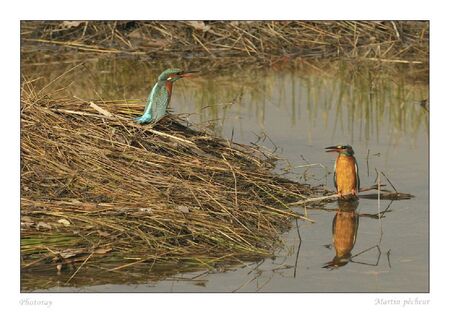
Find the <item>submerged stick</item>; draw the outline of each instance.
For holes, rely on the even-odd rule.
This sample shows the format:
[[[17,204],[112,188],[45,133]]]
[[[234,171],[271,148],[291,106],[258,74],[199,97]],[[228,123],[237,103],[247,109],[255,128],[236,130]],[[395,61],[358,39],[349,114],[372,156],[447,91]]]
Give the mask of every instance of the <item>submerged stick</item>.
[[[295,206],[304,204],[312,202],[318,202],[326,200],[331,200],[338,199],[341,197],[349,196],[353,194],[350,192],[351,193],[346,193],[341,195],[337,194],[313,198],[308,199],[291,203],[287,204],[290,206]],[[358,192],[363,192],[374,189],[371,187],[369,188],[363,188]]]
[[[92,256],[94,254],[94,250],[83,262],[71,276],[66,282],[66,284],[70,282],[73,278],[86,263]]]
[[[395,187],[386,175],[381,171],[381,173],[387,180],[392,187],[396,193],[398,193],[397,189]]]
[[[302,205],[308,203],[315,202],[319,202],[325,200],[336,199],[340,198],[338,194],[334,194],[332,195],[326,196],[314,198],[312,198],[305,200],[295,202],[287,204],[290,206],[295,206]],[[352,194],[350,193],[346,194],[343,194],[343,196]]]
[[[302,205],[307,203],[324,201],[325,200],[336,200],[342,197],[349,196],[353,194],[351,193],[347,193],[340,195],[336,194],[325,196],[303,200],[287,204],[290,206],[295,206]],[[377,189],[379,185],[377,185],[369,187],[363,188],[359,189],[359,193]],[[387,196],[390,196],[392,193],[388,191]],[[397,193],[395,194],[407,195],[409,194],[406,194]],[[386,185],[380,184],[380,188],[381,187]],[[382,198],[384,198],[384,195],[382,195]]]

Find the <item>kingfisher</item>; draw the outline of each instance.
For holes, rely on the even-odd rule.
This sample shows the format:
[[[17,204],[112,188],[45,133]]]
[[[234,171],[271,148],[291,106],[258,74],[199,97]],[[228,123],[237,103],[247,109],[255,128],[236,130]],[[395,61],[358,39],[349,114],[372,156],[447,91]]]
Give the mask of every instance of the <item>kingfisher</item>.
[[[334,169],[334,184],[337,190],[338,194],[340,198],[346,197],[348,195],[351,197],[357,197],[357,194],[360,188],[360,181],[358,171],[358,165],[356,160],[354,154],[353,148],[349,145],[339,145],[335,146],[326,147],[327,152],[338,152],[338,156],[335,162]]]
[[[139,124],[145,124],[158,121],[167,114],[167,109],[170,102],[172,91],[173,83],[178,80],[184,77],[188,77],[197,72],[198,71],[184,71],[180,69],[172,68],[167,69],[160,74],[156,83],[153,87],[148,97],[144,112],[142,116],[135,119]]]

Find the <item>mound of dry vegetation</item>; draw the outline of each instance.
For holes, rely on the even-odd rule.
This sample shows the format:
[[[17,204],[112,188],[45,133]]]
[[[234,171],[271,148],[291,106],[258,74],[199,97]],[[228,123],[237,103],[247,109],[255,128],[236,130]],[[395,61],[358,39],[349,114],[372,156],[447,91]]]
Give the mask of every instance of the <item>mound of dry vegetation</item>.
[[[241,145],[185,126],[176,118],[168,116],[155,126],[139,126],[131,120],[137,109],[125,102],[85,103],[64,99],[54,100],[34,90],[32,82],[24,82],[22,91],[21,132],[21,250],[23,270],[65,268],[68,263],[79,262],[85,267],[100,263],[108,270],[163,264],[180,264],[211,268],[215,265],[271,255],[280,243],[280,234],[289,227],[293,218],[304,218],[288,208],[286,203],[322,194],[323,190],[287,180],[273,173],[275,157],[260,147]]]

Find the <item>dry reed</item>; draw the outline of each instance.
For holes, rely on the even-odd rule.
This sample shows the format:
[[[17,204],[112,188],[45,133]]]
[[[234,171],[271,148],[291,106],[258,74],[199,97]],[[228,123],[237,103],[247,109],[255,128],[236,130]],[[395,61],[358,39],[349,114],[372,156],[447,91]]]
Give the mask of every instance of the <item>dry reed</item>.
[[[198,69],[208,59],[208,68],[243,66],[249,64],[263,66],[277,66],[293,59],[322,58],[357,59],[371,62],[394,63],[427,66],[429,51],[429,23],[425,21],[178,21],[23,21],[21,25],[22,52],[33,52],[46,46],[50,48],[58,47],[73,51],[118,55],[130,55],[152,60],[168,59],[189,62]]]

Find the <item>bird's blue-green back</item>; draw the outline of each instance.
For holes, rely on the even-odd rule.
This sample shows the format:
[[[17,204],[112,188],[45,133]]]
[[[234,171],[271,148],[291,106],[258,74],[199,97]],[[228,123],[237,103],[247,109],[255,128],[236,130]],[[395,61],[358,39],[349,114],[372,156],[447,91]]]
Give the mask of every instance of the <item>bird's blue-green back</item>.
[[[157,121],[165,116],[170,99],[170,95],[163,82],[157,82],[152,89],[148,97],[144,112],[142,116],[136,120],[137,122],[143,124]]]
[[[147,102],[151,107],[151,113],[155,122],[165,116],[170,99],[170,95],[164,84],[158,82],[153,88],[151,93],[148,98]]]

